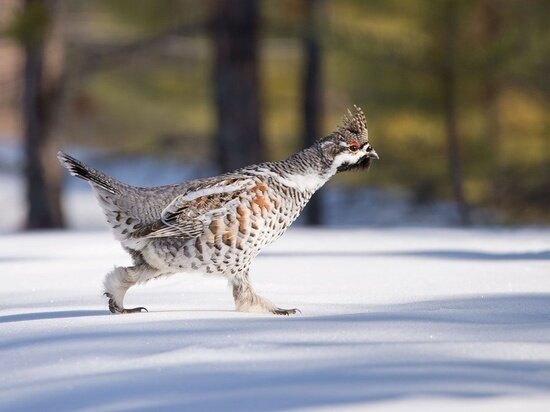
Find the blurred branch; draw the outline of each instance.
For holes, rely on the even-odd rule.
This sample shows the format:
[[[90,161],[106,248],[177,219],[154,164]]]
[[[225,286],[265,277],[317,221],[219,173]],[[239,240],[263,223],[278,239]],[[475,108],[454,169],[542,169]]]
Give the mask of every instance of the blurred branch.
[[[97,70],[113,68],[127,63],[127,60],[140,53],[146,52],[163,44],[169,37],[187,37],[195,35],[210,27],[211,23],[208,21],[174,26],[151,36],[124,44],[114,45],[89,46],[87,50],[84,50],[83,69],[86,74]]]

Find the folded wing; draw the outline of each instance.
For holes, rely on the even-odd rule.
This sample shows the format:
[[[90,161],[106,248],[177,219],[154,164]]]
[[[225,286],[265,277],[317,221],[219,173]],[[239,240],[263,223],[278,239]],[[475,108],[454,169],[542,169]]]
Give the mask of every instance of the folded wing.
[[[248,176],[227,178],[214,184],[189,191],[174,198],[162,212],[158,220],[142,226],[132,234],[134,238],[152,238],[175,237],[187,239],[196,237],[202,234],[204,230],[211,222],[214,217],[226,214],[239,203],[239,198],[256,185],[255,181]]]

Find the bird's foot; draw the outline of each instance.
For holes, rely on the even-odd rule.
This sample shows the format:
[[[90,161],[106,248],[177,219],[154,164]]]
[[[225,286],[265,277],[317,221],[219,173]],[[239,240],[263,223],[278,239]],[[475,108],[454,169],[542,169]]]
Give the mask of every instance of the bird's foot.
[[[135,313],[148,312],[148,311],[145,307],[125,308],[118,306],[114,300],[111,294],[107,293],[103,294],[110,299],[108,303],[110,312],[114,314],[120,314]]]
[[[282,315],[287,316],[297,314],[297,313],[302,314],[301,310],[297,309],[298,308],[288,309],[276,308],[271,311],[274,314],[278,315]]]

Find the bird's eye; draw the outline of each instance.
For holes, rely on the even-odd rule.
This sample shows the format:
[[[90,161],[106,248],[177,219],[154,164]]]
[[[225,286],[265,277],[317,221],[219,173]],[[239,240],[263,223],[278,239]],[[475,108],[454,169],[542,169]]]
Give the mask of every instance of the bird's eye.
[[[349,149],[349,150],[353,151],[357,151],[359,148],[359,144],[356,142],[351,143],[348,147]]]

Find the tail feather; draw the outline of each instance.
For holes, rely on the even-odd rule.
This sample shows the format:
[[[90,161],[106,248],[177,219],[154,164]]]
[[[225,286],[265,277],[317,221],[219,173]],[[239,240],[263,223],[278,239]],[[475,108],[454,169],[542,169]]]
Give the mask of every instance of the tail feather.
[[[60,151],[57,153],[57,157],[60,162],[70,173],[72,175],[87,181],[96,186],[113,194],[119,193],[119,190],[117,190],[115,181],[106,175],[88,166],[76,159]]]

